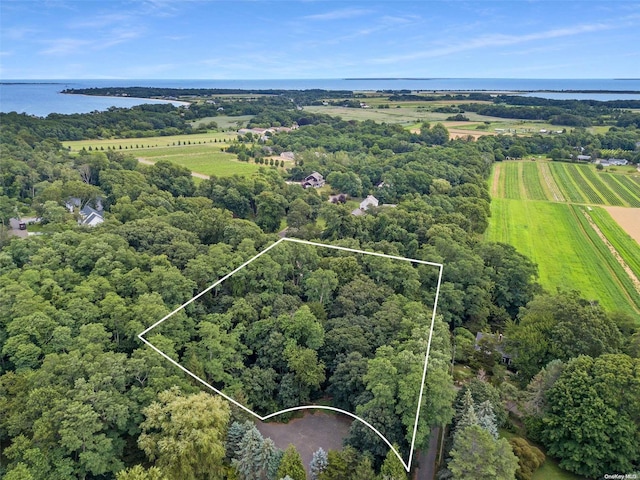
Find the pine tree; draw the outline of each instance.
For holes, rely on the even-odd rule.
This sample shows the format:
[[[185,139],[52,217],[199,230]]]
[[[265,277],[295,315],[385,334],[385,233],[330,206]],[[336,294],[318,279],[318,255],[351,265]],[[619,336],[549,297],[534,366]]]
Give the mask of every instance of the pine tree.
[[[393,450],[389,450],[382,465],[381,470],[381,475],[383,480],[407,480],[407,473],[405,468]],[[398,446],[394,445],[394,449],[398,450]]]
[[[492,404],[487,400],[482,402],[478,408],[477,418],[478,420],[478,424],[492,435],[496,440],[498,437],[498,430],[496,422],[496,417],[493,408]]]
[[[518,459],[514,454],[507,440],[503,438],[494,439],[489,432],[478,425],[473,425],[457,429],[451,454],[452,459],[449,463],[448,468],[453,475],[452,479],[503,480],[513,480],[518,466]]]
[[[460,416],[457,422],[455,431],[455,435],[463,429],[472,425],[478,425],[479,421],[478,417],[476,413],[474,403],[470,391],[467,390],[464,397],[462,405],[459,411],[461,415]]]
[[[352,477],[352,480],[370,480],[376,478],[376,476],[373,468],[373,464],[370,456],[366,454],[358,464]]]
[[[229,427],[226,442],[226,454],[229,459],[235,458],[239,451],[240,444],[243,438],[246,434],[254,425],[249,421],[245,421],[243,424],[236,421]]]
[[[293,480],[306,480],[306,474],[302,460],[294,445],[290,444],[285,451],[279,466],[277,473],[277,478],[279,479],[288,476]]]
[[[324,449],[320,447],[313,455],[312,459],[309,465],[312,480],[317,480],[320,473],[326,469],[328,464],[328,456]]]
[[[239,445],[238,453],[232,461],[232,465],[236,468],[240,480],[266,480],[270,461],[270,455],[275,454],[275,447],[270,439],[268,444],[254,425],[244,436]]]

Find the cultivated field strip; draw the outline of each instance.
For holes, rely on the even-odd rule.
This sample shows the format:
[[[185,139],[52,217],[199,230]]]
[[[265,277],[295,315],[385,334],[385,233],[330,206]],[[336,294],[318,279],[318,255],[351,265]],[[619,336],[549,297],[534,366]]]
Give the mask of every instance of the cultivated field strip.
[[[557,202],[566,202],[565,198],[557,184],[550,170],[549,164],[543,162],[540,166],[540,172],[549,191],[551,196],[551,199]]]
[[[587,203],[587,199],[583,197],[579,189],[572,180],[566,169],[564,164],[552,163],[550,166],[552,174],[557,183],[564,195],[570,202],[577,203]]]
[[[513,199],[522,199],[521,190],[521,184],[519,174],[519,166],[520,162],[505,162],[502,169],[505,179],[505,183],[504,198]]]
[[[582,195],[587,199],[588,203],[593,204],[605,204],[604,200],[593,188],[587,181],[580,171],[577,165],[565,165],[565,167],[569,173],[572,179],[580,190]]]
[[[522,180],[526,193],[526,198],[534,200],[549,200],[542,186],[538,164],[533,162],[522,163]]]
[[[606,205],[625,206],[624,202],[620,199],[618,195],[602,182],[598,175],[589,167],[581,167],[580,172],[586,179],[604,199]]]
[[[611,277],[619,287],[636,312],[640,312],[640,294],[634,282],[621,263],[600,235],[598,230],[594,229],[590,223],[590,219],[583,211],[581,206],[575,205],[569,205],[587,239],[594,248],[596,256],[600,258],[596,261],[608,269]]]
[[[605,209],[597,207],[588,212],[590,216],[598,227],[625,262],[633,272],[637,278],[640,278],[640,245],[624,231]]]
[[[626,205],[633,207],[640,207],[640,199],[636,196],[623,185],[620,181],[620,176],[611,174],[600,174],[600,178],[608,185],[611,190],[615,192],[618,196],[620,198],[624,201]]]
[[[635,197],[640,201],[640,177],[636,177],[616,176],[616,180],[620,183]]]
[[[488,240],[511,244],[520,252],[532,259],[539,267],[539,279],[544,288],[553,291],[559,286],[580,291],[585,298],[596,299],[609,311],[621,310],[636,315],[638,311],[623,284],[617,277],[616,272],[623,277],[632,289],[632,293],[636,293],[629,278],[592,229],[592,233],[603,250],[598,250],[597,246],[579,222],[579,218],[573,211],[571,205],[546,201],[494,199],[491,204],[491,212],[490,225],[486,235]]]

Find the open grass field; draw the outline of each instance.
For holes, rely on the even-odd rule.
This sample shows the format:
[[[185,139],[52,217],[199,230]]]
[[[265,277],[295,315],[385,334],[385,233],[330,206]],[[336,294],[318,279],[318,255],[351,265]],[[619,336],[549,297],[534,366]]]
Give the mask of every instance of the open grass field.
[[[378,122],[401,124],[409,128],[419,128],[421,122],[440,122],[447,126],[446,118],[455,114],[436,112],[432,110],[446,103],[404,102],[386,102],[390,108],[376,108],[376,103],[365,98],[365,102],[372,107],[367,109],[361,108],[351,108],[336,106],[305,106],[303,110],[313,113],[319,113],[334,116],[338,116],[345,120],[356,120],[360,121],[371,120]],[[485,121],[499,121],[498,117],[491,117],[479,115],[473,112],[466,112],[464,115],[477,125]],[[447,104],[458,104],[461,102],[448,102]],[[452,122],[458,125],[468,122]]]
[[[196,120],[192,122],[192,126],[195,128],[203,124],[207,124],[211,122],[215,122],[218,126],[218,129],[225,130],[232,129],[236,130],[239,128],[243,128],[247,123],[250,120],[254,117],[254,115],[232,116],[227,116],[219,115],[221,116],[209,117]]]
[[[585,228],[571,205],[541,201],[517,200],[494,198],[491,205],[492,218],[486,235],[488,240],[511,244],[520,252],[532,259],[539,267],[539,282],[550,291],[554,291],[557,287],[579,290],[586,298],[598,300],[607,310],[622,310],[632,314],[640,314],[640,302],[637,306],[633,292],[627,292],[629,280],[613,256],[599,238],[593,238]]]
[[[154,162],[161,160],[166,160],[185,167],[194,172],[206,175],[213,175],[221,177],[236,175],[246,175],[257,171],[261,166],[252,162],[244,162],[238,161],[235,155],[227,153],[221,152],[219,147],[212,147],[210,145],[195,145],[180,147],[171,147],[148,149],[133,152],[138,158],[149,161]]]
[[[236,138],[236,133],[214,132],[209,132],[200,134],[142,138],[91,140],[68,142],[63,142],[64,146],[71,147],[71,152],[79,152],[82,148],[103,151],[108,147],[134,156],[139,159],[149,162],[156,162],[160,160],[166,160],[185,167],[197,174],[210,176],[215,175],[221,177],[236,175],[246,175],[257,171],[261,166],[252,162],[239,162],[235,154],[226,153],[221,150],[229,145],[229,141]]]
[[[105,150],[109,147],[117,150],[127,152],[131,150],[145,150],[151,148],[158,148],[172,146],[178,146],[179,141],[181,146],[184,144],[199,145],[212,144],[218,147],[226,146],[229,141],[237,137],[237,133],[217,132],[202,133],[186,135],[161,136],[144,138],[102,139],[71,141],[62,142],[65,147],[70,148],[70,152],[79,152],[82,148],[96,150]]]

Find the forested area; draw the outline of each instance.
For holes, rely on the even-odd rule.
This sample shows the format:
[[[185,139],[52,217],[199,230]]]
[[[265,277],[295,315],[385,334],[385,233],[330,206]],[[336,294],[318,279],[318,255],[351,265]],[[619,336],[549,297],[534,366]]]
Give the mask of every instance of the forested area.
[[[508,245],[483,241],[491,201],[486,182],[492,163],[517,147],[528,152],[574,147],[602,148],[614,139],[638,138],[633,128],[596,136],[583,131],[558,137],[484,137],[478,141],[450,140],[443,125],[423,125],[419,135],[393,125],[351,122],[299,112],[287,105],[270,113],[264,105],[264,115],[298,122],[300,129],[272,136],[268,144],[296,153],[296,162],[286,175],[266,167],[253,176],[209,179],[195,185],[188,169],[162,161],[145,166],[117,151],[69,153],[57,140],[74,129],[85,139],[115,121],[107,135],[120,135],[138,121],[140,132],[157,132],[165,115],[183,126],[174,106],[162,106],[42,119],[6,114],[0,121],[0,214],[2,222],[0,261],[0,472],[6,479],[258,479],[303,478],[296,449],[278,450],[270,439],[264,439],[244,413],[203,388],[139,341],[136,335],[277,240],[285,225],[286,236],[445,264],[416,448],[426,446],[430,427],[451,424],[441,478],[467,478],[471,467],[496,465],[491,478],[529,478],[543,454],[519,437],[509,442],[497,436],[498,428],[516,429],[510,404],[522,405],[527,438],[538,443],[566,469],[588,477],[637,470],[640,459],[640,337],[637,319],[605,310],[574,292],[543,292],[536,282],[536,265]],[[404,453],[408,454],[437,277],[437,268],[289,243],[278,246],[149,333],[150,342],[200,377],[260,413],[319,401],[355,412],[377,428]],[[355,421],[343,450],[316,454],[311,470],[317,479],[407,478],[401,465],[372,431]],[[326,194],[292,183],[317,170],[335,190],[357,198],[373,193],[384,205],[355,217],[347,205],[329,203]],[[105,207],[105,222],[97,227],[81,227],[64,203],[70,198]],[[6,226],[10,217],[33,214],[42,220],[41,234],[22,238],[8,236]],[[449,362],[454,357],[479,373],[456,392]],[[497,336],[503,332],[515,355],[513,372],[502,364]],[[471,464],[465,453],[476,437],[482,445]],[[475,332],[495,333],[475,349]]]

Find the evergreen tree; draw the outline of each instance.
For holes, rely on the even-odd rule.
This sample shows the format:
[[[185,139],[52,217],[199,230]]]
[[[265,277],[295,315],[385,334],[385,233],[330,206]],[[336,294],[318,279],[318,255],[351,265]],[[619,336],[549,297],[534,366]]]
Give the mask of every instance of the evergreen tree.
[[[479,425],[479,419],[476,413],[473,400],[469,391],[467,391],[464,398],[463,406],[465,409],[462,413],[456,425],[456,434],[463,429],[472,425]]]
[[[235,457],[239,451],[240,445],[243,438],[254,426],[249,420],[242,423],[236,421],[230,426],[227,434],[226,445],[226,452],[227,458],[231,459]]]
[[[269,472],[273,470],[273,457],[278,454],[275,445],[271,439],[264,439],[261,433],[260,433],[255,426],[248,430],[242,439],[238,447],[238,455],[231,461],[238,474],[239,480],[270,480]]]
[[[327,468],[328,462],[328,458],[327,454],[324,449],[320,447],[313,455],[312,459],[309,465],[312,480],[317,480],[320,474]]]
[[[407,480],[407,474],[406,469],[393,450],[389,450],[382,465],[381,470],[381,475],[383,480]],[[397,450],[399,446],[395,445],[394,446]]]
[[[496,423],[496,418],[491,403],[487,400],[482,402],[478,408],[477,419],[478,417],[478,424],[492,435],[496,440],[498,437],[498,431]]]
[[[277,478],[282,478],[286,476],[290,477],[293,480],[306,480],[306,474],[302,460],[294,445],[290,444],[285,451],[279,466],[277,473]]]
[[[507,440],[503,438],[495,439],[484,429],[478,425],[472,425],[457,430],[451,454],[452,458],[448,466],[454,480],[470,479],[479,480],[513,480],[518,466],[518,459],[514,454]]]
[[[371,480],[376,478],[375,472],[373,468],[373,463],[371,457],[366,454],[358,464],[352,476],[352,480]]]

